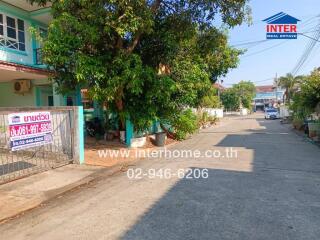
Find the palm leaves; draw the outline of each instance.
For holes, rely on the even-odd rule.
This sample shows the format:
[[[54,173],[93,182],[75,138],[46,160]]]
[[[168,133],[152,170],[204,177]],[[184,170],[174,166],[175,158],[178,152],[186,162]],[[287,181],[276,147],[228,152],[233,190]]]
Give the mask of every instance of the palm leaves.
[[[278,85],[286,89],[286,91],[284,97],[285,97],[284,101],[285,103],[285,99],[290,105],[291,100],[293,96],[296,91],[299,91],[300,87],[300,85],[304,77],[305,76],[295,76],[290,73],[286,74],[288,75],[279,78]]]

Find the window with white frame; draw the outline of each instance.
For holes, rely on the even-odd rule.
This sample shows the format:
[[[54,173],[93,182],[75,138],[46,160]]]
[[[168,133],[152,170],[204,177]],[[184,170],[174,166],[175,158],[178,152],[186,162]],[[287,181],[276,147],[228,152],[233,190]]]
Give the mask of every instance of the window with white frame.
[[[25,24],[23,20],[4,15],[5,14],[0,14],[0,46],[6,47],[17,50],[24,51],[26,50],[25,43]]]

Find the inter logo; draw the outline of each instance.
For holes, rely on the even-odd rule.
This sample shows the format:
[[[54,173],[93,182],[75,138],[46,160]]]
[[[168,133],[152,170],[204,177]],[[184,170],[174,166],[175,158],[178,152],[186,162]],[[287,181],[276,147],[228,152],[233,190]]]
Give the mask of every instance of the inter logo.
[[[300,20],[282,12],[279,13],[268,18],[263,20],[263,21],[267,23],[266,30],[267,31],[266,36],[267,39],[297,39],[297,24]]]
[[[11,119],[12,123],[20,123],[20,117],[18,116],[13,116]]]

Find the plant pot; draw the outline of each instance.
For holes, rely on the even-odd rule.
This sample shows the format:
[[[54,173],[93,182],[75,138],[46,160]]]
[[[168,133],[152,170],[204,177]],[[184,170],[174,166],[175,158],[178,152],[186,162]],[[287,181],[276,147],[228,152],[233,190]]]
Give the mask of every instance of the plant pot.
[[[158,132],[160,133],[156,133],[155,141],[155,145],[161,147],[165,146],[166,134],[165,132]]]
[[[309,137],[312,138],[316,137],[318,135],[319,131],[320,125],[319,123],[309,122],[308,125],[309,133]]]
[[[110,131],[106,133],[106,140],[110,141],[113,140],[114,137],[114,133]]]
[[[319,123],[309,122],[308,125],[309,131],[317,131],[318,129]]]

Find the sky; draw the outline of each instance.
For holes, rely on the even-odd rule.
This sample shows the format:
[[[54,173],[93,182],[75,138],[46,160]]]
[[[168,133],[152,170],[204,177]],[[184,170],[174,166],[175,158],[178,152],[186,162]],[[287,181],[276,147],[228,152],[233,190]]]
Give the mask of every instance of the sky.
[[[262,40],[266,40],[266,25],[262,20],[278,13],[283,12],[301,20],[298,25],[297,30],[311,36],[314,34],[320,21],[320,4],[319,0],[270,0],[265,1],[261,0],[251,0],[249,4],[252,10],[253,25],[249,26],[245,24],[235,27],[229,31],[229,41],[230,45],[240,48],[247,47],[247,52],[240,57],[240,63],[238,68],[231,70],[226,76],[221,78],[224,82],[223,85],[228,87],[242,80],[249,80],[253,82],[257,85],[265,85],[272,84],[276,75],[281,76],[291,72],[299,60],[307,45],[312,40],[299,34],[297,40],[271,40],[255,45],[253,44],[245,46],[239,44]],[[320,67],[320,42],[315,45],[310,56],[297,75],[306,74],[310,73],[315,67]]]

